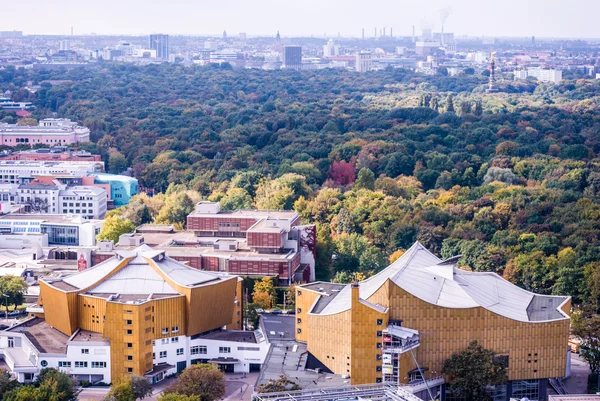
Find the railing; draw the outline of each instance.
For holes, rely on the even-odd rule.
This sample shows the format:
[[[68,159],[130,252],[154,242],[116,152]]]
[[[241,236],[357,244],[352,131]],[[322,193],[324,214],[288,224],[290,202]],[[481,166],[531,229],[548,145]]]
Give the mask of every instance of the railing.
[[[339,401],[353,399],[367,398],[372,400],[385,401],[422,401],[422,400],[406,390],[393,385],[372,384],[370,385],[361,385],[331,388],[325,388],[294,391],[273,393],[259,394],[255,395],[253,399],[257,401],[321,401],[325,400],[332,401]]]

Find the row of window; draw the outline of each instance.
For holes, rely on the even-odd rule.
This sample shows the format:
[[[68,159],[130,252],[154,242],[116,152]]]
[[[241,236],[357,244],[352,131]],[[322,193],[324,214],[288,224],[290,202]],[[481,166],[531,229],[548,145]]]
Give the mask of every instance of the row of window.
[[[190,349],[190,354],[192,355],[203,354],[207,354],[207,346],[200,345],[198,346],[192,346]],[[231,353],[231,348],[229,347],[219,347],[219,353],[222,353],[227,354]]]
[[[63,207],[81,207],[93,207],[93,203],[71,203],[73,202],[69,203],[63,202]]]
[[[179,332],[179,327],[177,326],[173,326],[171,330],[171,333],[175,333]],[[169,329],[168,327],[166,328],[162,328],[162,335],[169,334]]]
[[[107,362],[101,361],[92,361],[91,364],[91,368],[106,368],[107,366]],[[88,366],[88,362],[86,361],[75,361],[74,363],[74,367],[77,368],[87,368]],[[72,365],[71,361],[59,361],[58,363],[58,367],[63,368],[70,368],[73,366]]]

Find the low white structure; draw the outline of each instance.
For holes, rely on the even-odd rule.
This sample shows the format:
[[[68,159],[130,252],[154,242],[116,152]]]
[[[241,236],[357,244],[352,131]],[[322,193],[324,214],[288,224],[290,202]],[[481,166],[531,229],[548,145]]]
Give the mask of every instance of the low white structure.
[[[523,80],[529,77],[535,77],[538,81],[545,82],[559,83],[563,80],[562,75],[562,71],[554,69],[546,69],[538,67],[533,68],[529,68],[526,70],[516,70],[513,72],[515,80]]]
[[[47,239],[42,241],[41,246],[52,245],[83,246],[96,246],[96,236],[99,234],[104,222],[103,220],[84,219],[79,216],[69,215],[35,214],[10,214],[10,215],[0,215],[0,233],[5,235],[12,234],[19,234],[28,237],[31,243],[38,242],[30,235],[46,235]],[[0,234],[0,244],[2,236]]]
[[[56,368],[76,377],[80,381],[87,381],[93,383],[104,382],[111,383],[110,364],[110,345],[106,340],[96,333],[79,330],[69,337],[48,325],[42,318],[33,318],[0,333],[0,356],[19,382],[31,382],[42,368]]]

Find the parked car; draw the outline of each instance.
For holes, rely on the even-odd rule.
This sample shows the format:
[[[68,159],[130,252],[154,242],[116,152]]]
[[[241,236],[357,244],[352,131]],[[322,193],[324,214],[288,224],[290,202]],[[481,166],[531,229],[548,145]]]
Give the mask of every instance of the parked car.
[[[258,313],[264,313],[265,311],[261,308],[257,308],[256,311]]]
[[[297,312],[293,309],[292,309],[285,311],[285,314],[288,315],[295,315],[296,313]]]
[[[282,314],[282,311],[278,309],[275,309],[271,311],[271,314],[277,315]]]

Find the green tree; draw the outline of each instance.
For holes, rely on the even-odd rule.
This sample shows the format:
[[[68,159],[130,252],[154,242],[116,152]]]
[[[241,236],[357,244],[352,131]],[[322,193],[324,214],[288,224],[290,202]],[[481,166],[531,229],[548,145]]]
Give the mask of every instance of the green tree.
[[[571,319],[571,329],[573,334],[581,339],[580,356],[587,361],[593,373],[600,374],[600,315],[590,313],[580,310],[573,312]]]
[[[146,378],[138,376],[132,376],[130,380],[130,384],[137,401],[145,398],[151,395],[153,391],[152,387]]]
[[[0,278],[0,294],[7,295],[8,297],[7,302],[11,304],[15,305],[15,308],[23,303],[23,298],[27,291],[28,285],[21,277],[13,276],[4,276]],[[4,300],[0,299],[0,304]]]
[[[180,374],[176,382],[167,387],[164,391],[164,395],[173,393],[190,396],[198,396],[203,401],[211,401],[219,399],[225,395],[225,383],[224,374],[218,369],[217,365],[211,364],[196,364],[188,367]]]
[[[4,395],[16,388],[19,384],[19,381],[13,380],[11,374],[6,370],[0,370],[0,399],[4,398]]]
[[[127,169],[127,161],[124,155],[115,149],[112,149],[109,153],[108,165],[108,169],[109,173],[114,174],[119,174],[123,172]]]
[[[263,277],[260,281],[256,281],[254,285],[252,296],[253,298],[253,302],[260,306],[261,308],[265,309],[270,307],[276,294],[276,291],[274,287],[273,280],[271,277]]]
[[[361,189],[361,188],[365,189],[374,190],[375,188],[375,176],[373,172],[369,169],[364,166],[359,172],[356,180],[354,183],[354,188]]]
[[[337,219],[337,230],[338,234],[343,233],[351,233],[355,231],[353,219],[349,212],[347,208],[341,208],[338,214]]]
[[[252,198],[245,189],[235,187],[228,190],[225,197],[221,198],[220,203],[221,209],[225,211],[230,211],[242,209],[252,209]]]
[[[116,216],[110,216],[105,219],[103,226],[101,230],[96,239],[99,241],[102,240],[111,240],[118,244],[120,235],[133,232],[136,229],[132,222],[128,219]]]
[[[486,349],[474,339],[465,350],[454,354],[444,362],[443,368],[442,372],[447,376],[447,382],[451,383],[451,389],[453,393],[467,401],[484,401],[492,399],[486,390],[488,386],[498,385],[504,383],[508,380],[505,364],[500,360],[496,358],[494,351]]]
[[[328,225],[318,224],[317,227],[316,261],[315,266],[315,275],[317,281],[328,281],[330,280],[333,268],[333,257],[335,250],[335,245],[331,237],[331,233]]]
[[[112,384],[110,389],[107,395],[105,396],[104,401],[136,401],[136,396],[133,389],[131,385],[131,380],[118,380]]]
[[[77,381],[65,373],[53,368],[43,368],[36,379],[36,386],[41,387],[52,382],[53,393],[57,396],[59,401],[71,401],[76,400],[75,388]]]
[[[455,109],[453,101],[453,98],[451,94],[450,93],[447,97],[446,102],[446,112],[449,113],[455,113]]]

